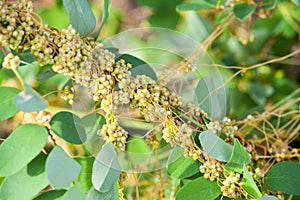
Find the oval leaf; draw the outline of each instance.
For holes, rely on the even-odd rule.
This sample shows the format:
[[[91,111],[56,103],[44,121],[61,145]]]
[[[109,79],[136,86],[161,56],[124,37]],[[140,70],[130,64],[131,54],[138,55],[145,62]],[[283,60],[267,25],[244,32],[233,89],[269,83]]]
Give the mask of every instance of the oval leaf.
[[[58,113],[53,116],[50,122],[50,126],[52,131],[57,135],[68,142],[75,144],[81,144],[85,142],[87,138],[85,133],[85,129],[82,126],[81,121],[79,117],[70,112],[63,111]]]
[[[53,190],[43,193],[34,199],[35,200],[61,200],[62,196],[65,194],[66,190]]]
[[[286,161],[278,163],[271,168],[267,175],[266,179],[266,183],[272,191],[279,191],[283,193],[295,195],[300,195],[300,164],[299,164],[295,162]]]
[[[118,197],[118,182],[115,182],[115,184],[113,186],[108,192],[102,193],[98,191],[93,188],[90,189],[87,196],[87,200],[116,200],[120,199]]]
[[[115,153],[113,144],[109,143],[107,143],[101,150],[98,154],[95,160],[93,165],[92,176],[92,183],[95,189],[99,191],[100,192],[106,192],[110,190],[111,189],[113,185],[118,179],[119,178],[121,169]]]
[[[59,189],[64,188],[71,184],[78,176],[80,172],[81,168],[81,167],[75,160],[68,156],[60,146],[56,146],[51,152],[48,157],[46,163],[46,170],[47,176],[51,184],[54,188]]]
[[[4,120],[9,118],[15,115],[19,110],[14,103],[14,97],[18,95],[21,92],[18,89],[10,87],[0,87],[0,120]]]
[[[45,165],[46,155],[40,155],[31,162],[17,173],[7,177],[2,184],[0,192],[0,199],[7,200],[27,200],[29,199],[38,193],[49,184],[45,171]]]
[[[48,133],[45,127],[35,124],[26,124],[21,126],[14,130],[10,136],[1,144],[0,149],[0,176],[8,176],[18,171],[28,164],[30,161],[38,155],[46,143],[48,137]]]
[[[25,112],[37,112],[45,109],[48,105],[47,101],[46,101],[41,97],[39,93],[38,93],[28,85],[26,84],[23,85],[23,86],[25,90],[20,93],[14,98],[14,102],[17,107],[21,110]]]
[[[77,184],[76,184],[65,193],[62,200],[75,200],[73,199],[80,200],[85,200],[86,198],[83,190],[81,186]]]
[[[256,7],[255,5],[250,5],[246,3],[241,3],[243,4],[239,4],[235,5],[233,11],[235,16],[239,19],[244,20],[248,18],[250,16],[251,16],[254,11],[255,11]]]
[[[65,8],[69,14],[70,16],[70,21],[72,25],[78,33],[79,32],[82,36],[86,36],[94,30],[96,23],[96,19],[93,13],[87,0],[63,0],[63,3]]]
[[[240,173],[242,173],[244,164],[245,165],[247,165],[249,164],[251,159],[249,154],[248,153],[237,139],[235,139],[234,144],[233,150],[230,158],[228,162],[224,167],[229,171]]]
[[[209,130],[208,130],[201,133],[200,133],[199,137],[201,145],[208,155],[215,159],[223,162],[227,162],[230,158],[231,154],[233,150],[233,146],[227,143],[211,131]]]
[[[213,182],[204,178],[205,177],[200,177],[189,182],[185,185],[177,192],[176,196],[176,200],[213,200],[217,198],[221,193],[221,191],[217,183],[218,182]]]
[[[243,170],[243,175],[242,186],[248,193],[256,198],[258,198],[262,197],[262,195],[254,181],[251,175],[248,171],[246,167],[244,165]]]

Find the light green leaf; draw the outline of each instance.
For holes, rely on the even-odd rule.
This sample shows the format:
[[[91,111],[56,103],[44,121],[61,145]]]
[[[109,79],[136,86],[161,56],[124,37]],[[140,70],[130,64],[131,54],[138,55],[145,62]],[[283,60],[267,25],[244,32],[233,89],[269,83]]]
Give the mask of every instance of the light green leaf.
[[[80,184],[85,193],[89,191],[89,190],[92,186],[91,178],[92,176],[92,170],[94,159],[94,157],[78,157],[74,159],[81,165],[81,171],[76,181],[79,185]]]
[[[20,93],[14,98],[14,102],[17,107],[21,110],[25,112],[37,112],[45,109],[48,105],[47,101],[42,98],[39,93],[38,93],[28,85],[26,84],[23,85],[23,86],[25,90]]]
[[[295,5],[299,7],[300,5],[300,0],[292,0],[292,1]]]
[[[79,184],[77,184],[75,185],[68,190],[64,195],[62,199],[63,200],[86,200],[86,198],[84,192],[82,188]]]
[[[115,182],[115,184],[113,186],[108,192],[102,193],[98,191],[93,188],[90,189],[87,196],[87,200],[116,200],[120,199],[118,197],[118,182]]]
[[[279,191],[286,194],[299,195],[300,195],[300,164],[295,162],[288,161],[284,161],[276,164],[270,169],[266,177],[266,183],[269,188],[274,191]]]
[[[204,178],[205,177],[200,177],[189,182],[185,185],[177,192],[176,196],[176,200],[213,200],[217,198],[221,193],[221,191],[217,183],[218,182],[213,182]]]
[[[234,144],[233,150],[230,158],[227,164],[224,166],[226,170],[239,173],[242,173],[244,164],[245,165],[248,165],[250,162],[250,156],[237,139],[235,139]]]
[[[0,120],[4,120],[9,118],[15,115],[19,110],[14,103],[13,99],[16,96],[20,93],[20,90],[10,87],[0,87]]]
[[[243,187],[248,193],[256,198],[258,198],[262,197],[262,195],[254,181],[251,175],[248,171],[246,167],[244,165],[243,170],[244,175],[243,173],[242,187]]]
[[[46,143],[48,137],[48,133],[45,127],[35,124],[26,124],[21,126],[14,130],[10,136],[1,144],[0,149],[0,176],[8,176],[14,174],[25,166],[34,158],[38,155]]]
[[[75,30],[81,34],[82,36],[86,36],[94,30],[96,23],[96,19],[93,13],[87,0],[63,0],[63,3],[65,8],[69,14],[70,16],[70,21]]]
[[[176,146],[175,146],[168,160],[167,168],[167,172],[169,173],[171,177],[179,179],[181,179],[189,177],[195,174],[200,171],[199,170],[200,162],[198,161],[193,160],[191,157],[187,158],[186,159],[183,155],[183,151],[180,147]]]
[[[244,20],[251,16],[254,11],[255,11],[256,7],[255,5],[251,5],[246,3],[243,3],[235,5],[233,10],[234,14],[238,19],[243,20]]]
[[[180,4],[175,8],[179,11],[194,10],[208,9],[212,9],[215,8],[215,5],[205,1],[201,1],[203,2],[195,3],[184,3]]]
[[[271,87],[265,86],[261,84],[252,82],[249,82],[248,84],[249,94],[252,100],[254,101],[259,105],[264,105],[266,101],[266,98],[272,95],[274,91],[275,90]]]
[[[95,35],[94,39],[97,40],[101,32],[104,25],[108,18],[109,14],[109,10],[110,0],[104,0],[104,4],[102,16],[102,19],[100,27]]]
[[[101,150],[94,161],[92,175],[92,181],[94,188],[100,192],[106,192],[110,190],[115,182],[118,180],[120,173],[121,169],[115,151],[114,153],[114,148],[113,144],[109,143],[107,143]]]
[[[264,0],[263,3],[263,8],[267,10],[274,9],[276,6],[278,2],[278,0]]]
[[[278,198],[274,196],[264,196],[258,199],[256,200],[278,200]]]
[[[70,112],[63,111],[54,115],[51,120],[50,123],[51,130],[57,135],[68,142],[75,144],[81,144],[85,142],[87,138],[85,130],[79,117],[74,114]]]
[[[200,142],[203,148],[209,156],[213,157],[215,159],[220,161],[225,162],[229,161],[231,154],[233,150],[233,146],[227,143],[211,131],[209,130],[202,132],[199,136]]]
[[[67,190],[50,190],[52,191],[48,191],[43,193],[35,198],[34,200],[61,200],[66,191]]]
[[[15,174],[7,177],[2,184],[0,191],[0,200],[27,200],[29,199],[38,193],[43,189],[49,184],[45,171],[44,165],[45,165],[46,155],[39,155],[26,166]]]
[[[157,80],[157,77],[155,73],[149,64],[148,64],[144,61],[134,56],[127,54],[123,54],[119,56],[118,56],[116,60],[117,61],[121,59],[125,60],[126,62],[131,64],[132,66],[132,68],[130,70],[133,77],[134,75],[134,77],[138,75],[145,75],[153,79],[153,80]]]
[[[80,172],[81,168],[81,167],[75,160],[68,156],[60,146],[56,146],[51,152],[48,157],[46,163],[46,170],[47,176],[52,186],[57,189],[61,189],[66,187],[70,185],[78,176]]]

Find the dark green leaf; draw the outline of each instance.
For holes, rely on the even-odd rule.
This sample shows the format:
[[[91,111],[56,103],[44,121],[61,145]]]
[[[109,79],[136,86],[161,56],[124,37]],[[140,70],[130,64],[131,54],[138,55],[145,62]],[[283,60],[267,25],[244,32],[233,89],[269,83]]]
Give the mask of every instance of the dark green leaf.
[[[122,54],[116,59],[117,61],[121,59],[125,60],[126,62],[131,64],[132,66],[132,68],[130,70],[133,77],[134,75],[134,77],[138,75],[145,75],[153,79],[153,80],[157,80],[156,74],[155,73],[149,64],[148,64],[142,60],[134,56],[127,54]]]
[[[189,182],[185,185],[177,192],[176,196],[176,200],[213,200],[217,198],[221,193],[221,191],[217,183],[218,182],[213,182],[204,178],[205,177],[200,177]]]
[[[4,120],[9,118],[15,115],[19,110],[14,103],[13,99],[16,96],[20,93],[20,90],[10,87],[0,87],[0,120]]]
[[[50,123],[51,130],[60,137],[68,142],[75,144],[81,144],[85,142],[87,138],[86,135],[84,127],[83,127],[79,117],[74,114],[70,112],[63,111],[54,115],[51,120]]]
[[[18,171],[28,164],[30,161],[38,155],[46,143],[47,142],[48,134],[47,130],[42,126],[35,124],[26,124],[21,126],[14,130],[10,136],[1,144],[0,149],[0,176],[8,176]]]
[[[0,49],[0,70],[2,68],[2,64],[5,56],[4,55],[2,51]]]
[[[47,80],[57,74],[52,68],[52,65],[47,65],[43,67],[42,67],[40,72],[38,73],[36,78],[37,80],[38,81],[42,83],[43,82]]]
[[[28,85],[26,84],[23,85],[23,86],[25,90],[20,93],[14,98],[14,102],[17,107],[21,110],[25,112],[37,112],[45,109],[48,105],[47,101],[42,98],[39,93],[38,93]]]
[[[116,200],[120,199],[118,197],[118,182],[115,182],[115,184],[113,186],[108,192],[102,193],[98,191],[93,188],[90,189],[87,196],[87,200]]]
[[[167,168],[167,172],[169,173],[171,177],[179,179],[181,179],[189,177],[195,174],[200,171],[199,170],[200,162],[198,161],[193,160],[191,157],[187,158],[186,159],[183,155],[183,151],[180,147],[176,146],[175,146],[168,160]]]
[[[7,177],[6,178],[3,183],[0,190],[0,199],[7,200],[26,200],[30,199],[44,188],[49,184],[45,171],[44,165],[45,165],[46,155],[39,155],[26,166],[15,174]]]
[[[96,19],[93,13],[87,0],[63,0],[63,3],[65,8],[69,14],[70,16],[70,20],[72,25],[78,33],[79,32],[82,36],[86,36],[94,30],[96,23]]]
[[[63,197],[62,200],[86,200],[86,198],[84,192],[82,188],[79,184],[77,184],[75,185],[66,192]]]
[[[274,191],[279,191],[283,193],[295,195],[300,195],[300,164],[295,162],[286,161],[278,163],[271,168],[268,173],[266,179],[266,183],[269,188]]]
[[[250,156],[237,139],[235,139],[234,144],[233,150],[230,158],[227,164],[224,166],[226,170],[239,173],[242,173],[244,164],[245,165],[248,165],[250,162]]]
[[[254,181],[251,175],[248,171],[246,167],[244,165],[243,170],[243,175],[242,186],[248,193],[256,198],[260,198],[262,195]]]
[[[12,54],[21,58],[19,59],[27,63],[31,63],[35,61],[36,61],[32,54],[31,55],[30,49],[25,50],[24,53],[20,53],[15,51],[11,49],[11,52],[14,53]],[[25,64],[20,64],[21,66],[23,65],[27,65]]]
[[[35,200],[61,200],[66,191],[67,190],[50,190],[52,191],[48,191],[43,193],[34,199]]]
[[[106,192],[110,190],[115,182],[118,180],[120,173],[121,169],[115,152],[113,144],[109,143],[107,143],[101,150],[94,161],[92,175],[92,181],[94,188],[100,192]]]
[[[156,27],[160,27],[170,29],[175,29],[180,19],[180,17],[179,13],[175,12],[175,8],[174,10],[166,12],[167,11],[159,12],[155,12],[151,15],[149,16],[148,20],[151,26]]]
[[[208,130],[201,133],[200,133],[199,137],[201,145],[208,155],[216,159],[217,160],[225,162],[229,161],[231,154],[233,150],[233,146],[227,143],[211,131],[209,130]]]
[[[92,187],[91,176],[92,178],[92,170],[94,159],[94,157],[78,157],[74,159],[81,165],[81,171],[78,177],[76,182],[81,185],[81,186],[85,193]]]
[[[104,0],[104,6],[103,8],[102,19],[100,27],[95,36],[94,39],[97,40],[101,32],[104,25],[108,18],[109,14],[109,8],[110,0]]]
[[[244,20],[248,18],[250,16],[251,16],[254,11],[255,11],[256,7],[255,5],[251,5],[246,3],[243,3],[235,5],[233,11],[236,17],[242,20]]]
[[[81,167],[75,160],[68,156],[60,146],[56,146],[51,152],[48,157],[46,163],[46,170],[47,176],[51,184],[54,188],[59,189],[64,188],[70,185],[78,176],[80,172],[81,168]]]
[[[203,2],[195,3],[183,3],[178,5],[176,9],[179,11],[192,10],[210,9],[216,8],[215,7],[215,5],[205,1],[201,1]]]

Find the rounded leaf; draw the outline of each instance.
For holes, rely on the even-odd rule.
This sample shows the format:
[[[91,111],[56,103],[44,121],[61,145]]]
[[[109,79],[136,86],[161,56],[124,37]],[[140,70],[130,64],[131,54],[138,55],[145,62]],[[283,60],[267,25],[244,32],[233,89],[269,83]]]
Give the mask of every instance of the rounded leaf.
[[[9,118],[15,115],[19,110],[14,103],[13,99],[16,96],[20,93],[20,90],[10,87],[0,87],[0,120],[4,120]]]
[[[18,171],[28,164],[30,161],[38,155],[46,143],[48,137],[48,133],[45,127],[35,124],[26,124],[21,126],[14,130],[10,136],[1,144],[0,149],[0,176],[8,176]]]
[[[35,200],[61,200],[62,196],[65,194],[66,190],[50,190],[52,191],[48,191],[44,193],[43,193],[34,199]]]
[[[80,118],[72,113],[64,111],[58,113],[53,116],[50,122],[50,126],[52,131],[57,135],[68,142],[75,144],[81,144],[85,142],[87,137],[86,138],[85,130],[80,123]]]
[[[64,188],[70,185],[78,176],[81,170],[81,167],[75,160],[68,156],[60,146],[56,146],[51,152],[48,157],[46,163],[46,170],[47,176],[51,184],[54,188],[59,189]]]

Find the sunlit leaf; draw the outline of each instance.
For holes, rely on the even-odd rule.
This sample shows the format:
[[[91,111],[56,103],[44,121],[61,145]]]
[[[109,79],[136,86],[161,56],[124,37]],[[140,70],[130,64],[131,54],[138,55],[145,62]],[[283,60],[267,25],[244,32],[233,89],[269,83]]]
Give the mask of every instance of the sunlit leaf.
[[[4,120],[9,118],[15,115],[19,110],[14,103],[14,97],[18,95],[21,92],[18,89],[10,87],[0,87],[0,120]]]
[[[213,182],[204,178],[205,177],[200,177],[189,182],[185,185],[177,192],[176,196],[176,200],[213,200],[217,198],[221,193],[220,187],[218,186],[217,182]]]
[[[248,171],[246,167],[244,165],[243,170],[243,175],[242,186],[248,193],[256,198],[260,198],[262,195],[254,181],[251,175]]]
[[[92,176],[92,166],[93,168],[94,157],[78,157],[74,159],[81,165],[81,171],[76,181],[77,183],[81,185],[81,186],[84,191],[84,192],[88,192],[89,190],[92,186],[91,178]]]
[[[0,191],[0,199],[7,200],[27,200],[37,194],[49,184],[45,171],[45,165],[46,155],[39,155],[26,166],[22,169],[16,173],[12,175],[7,177],[2,184]]]
[[[61,189],[66,187],[70,185],[78,176],[81,170],[81,167],[75,160],[68,156],[60,146],[56,146],[51,152],[48,157],[46,163],[46,170],[47,176],[52,186],[57,189]]]
[[[86,36],[94,30],[96,23],[96,19],[93,13],[87,0],[63,0],[63,3],[65,8],[69,14],[70,16],[70,21],[75,30],[81,34],[82,36]]]
[[[39,154],[47,141],[48,135],[47,129],[42,126],[35,124],[26,124],[21,126],[14,130],[10,136],[1,144],[0,149],[0,176],[8,176],[18,171],[28,164],[29,162]]]
[[[120,173],[121,170],[120,165],[117,159],[116,153],[114,152],[114,148],[113,144],[109,143],[107,143],[101,150],[94,161],[92,175],[92,183],[95,189],[99,191],[100,192],[106,192],[110,190],[115,182],[118,180]]]

